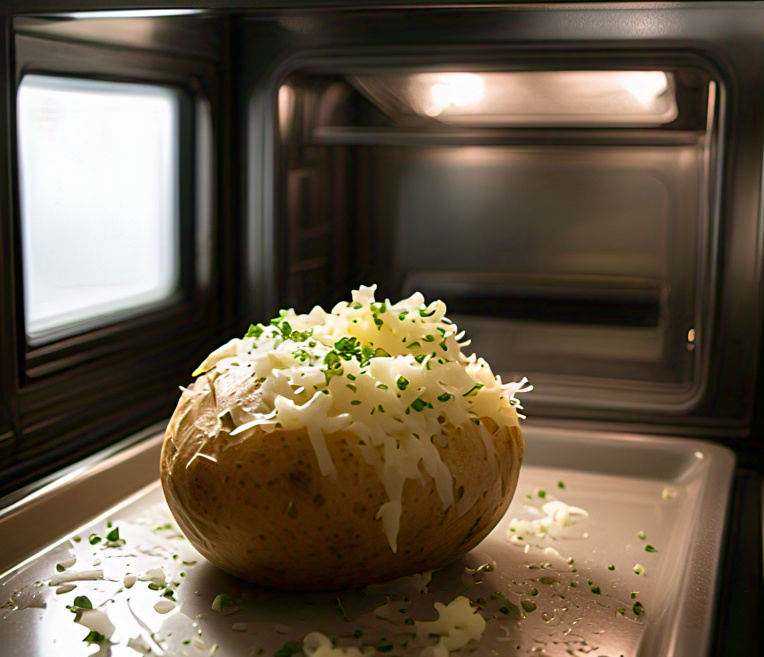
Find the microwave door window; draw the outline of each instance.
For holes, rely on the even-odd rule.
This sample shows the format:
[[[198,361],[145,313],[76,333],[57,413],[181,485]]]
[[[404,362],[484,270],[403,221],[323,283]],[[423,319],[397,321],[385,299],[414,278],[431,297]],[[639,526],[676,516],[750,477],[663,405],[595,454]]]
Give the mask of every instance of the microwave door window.
[[[139,311],[168,299],[178,286],[178,257],[177,146],[178,98],[172,91],[159,86],[28,75],[21,82],[18,98],[21,215],[26,329],[29,342],[44,342],[47,336],[103,323],[116,315]]]

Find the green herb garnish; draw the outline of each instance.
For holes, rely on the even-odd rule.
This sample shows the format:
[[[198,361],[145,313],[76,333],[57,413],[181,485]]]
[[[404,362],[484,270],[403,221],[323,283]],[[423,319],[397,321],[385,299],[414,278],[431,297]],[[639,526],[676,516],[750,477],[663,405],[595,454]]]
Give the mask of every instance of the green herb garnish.
[[[259,338],[263,333],[265,329],[264,325],[258,324],[250,324],[250,325],[244,337],[247,338],[253,337],[254,338]]]
[[[393,643],[389,641],[386,637],[382,637],[377,643],[375,647],[377,651],[382,652],[389,652],[394,648]]]
[[[343,606],[340,598],[336,598],[335,601],[335,608],[344,620],[348,620],[348,617],[346,612]]]
[[[482,384],[478,383],[471,388],[466,392],[463,395],[463,397],[471,397],[477,395],[480,389],[481,389],[485,386]]]
[[[223,593],[216,596],[212,603],[211,608],[216,611],[222,612],[226,609],[232,606],[234,603],[233,599],[226,593]]]
[[[290,657],[293,655],[302,653],[302,643],[297,641],[288,641],[280,648],[274,653],[274,657]]]
[[[432,404],[420,398],[416,398],[410,405],[413,410],[420,412],[426,408],[432,408]]]

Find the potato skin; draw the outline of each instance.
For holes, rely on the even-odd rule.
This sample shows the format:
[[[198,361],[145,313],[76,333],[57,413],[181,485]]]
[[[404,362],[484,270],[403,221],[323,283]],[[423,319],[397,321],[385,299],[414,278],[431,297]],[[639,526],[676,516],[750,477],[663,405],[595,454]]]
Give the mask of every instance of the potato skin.
[[[327,444],[337,471],[336,477],[322,476],[306,430],[276,430],[267,434],[258,427],[233,437],[221,425],[205,434],[198,426],[200,417],[215,417],[226,408],[209,391],[209,383],[204,375],[182,396],[168,426],[161,456],[161,483],[170,508],[185,535],[202,555],[225,571],[258,585],[289,590],[324,590],[357,587],[444,566],[479,543],[504,515],[516,488],[523,454],[523,440],[519,427],[499,428],[492,436],[496,458],[487,458],[483,441],[473,425],[461,427],[445,426],[448,444],[437,449],[453,477],[455,503],[445,509],[433,481],[426,473],[420,480],[409,479],[405,482],[397,552],[392,551],[376,513],[388,497],[374,467],[364,461],[355,435],[344,430],[327,436]]]

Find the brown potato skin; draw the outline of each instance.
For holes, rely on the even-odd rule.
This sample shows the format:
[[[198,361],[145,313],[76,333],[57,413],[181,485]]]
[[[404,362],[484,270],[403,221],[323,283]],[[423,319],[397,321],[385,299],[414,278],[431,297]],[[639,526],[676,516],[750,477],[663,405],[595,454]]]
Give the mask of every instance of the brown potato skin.
[[[268,587],[290,590],[325,590],[358,587],[444,566],[477,545],[503,517],[516,488],[523,455],[523,440],[519,427],[499,428],[493,435],[495,458],[487,458],[482,440],[472,425],[459,428],[447,425],[448,445],[438,449],[454,480],[455,503],[445,509],[430,477],[424,473],[421,480],[407,479],[403,493],[403,506],[397,552],[392,551],[376,513],[388,498],[374,468],[363,460],[355,434],[340,432],[327,436],[327,442],[338,476],[322,476],[306,430],[264,432],[257,428],[232,438],[221,426],[215,434],[207,436],[194,425],[200,414],[197,404],[208,405],[201,413],[218,415],[226,407],[218,407],[214,395],[196,395],[184,392],[167,428],[161,459],[161,481],[169,507],[187,538],[202,555],[222,569],[245,580]],[[210,389],[205,376],[193,384],[198,392]]]

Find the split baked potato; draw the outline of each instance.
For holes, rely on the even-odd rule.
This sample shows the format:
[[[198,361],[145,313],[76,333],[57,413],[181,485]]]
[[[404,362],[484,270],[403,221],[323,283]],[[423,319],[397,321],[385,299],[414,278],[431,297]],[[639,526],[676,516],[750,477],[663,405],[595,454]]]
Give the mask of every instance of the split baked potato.
[[[235,339],[213,352],[197,370],[195,382],[184,390],[167,429],[161,459],[161,479],[167,502],[185,535],[202,555],[229,573],[260,585],[293,590],[314,590],[355,587],[440,567],[471,549],[491,531],[507,509],[517,484],[523,453],[515,393],[528,389],[523,382],[504,385],[481,358],[464,356],[457,328],[445,318],[445,305],[439,301],[426,305],[420,293],[395,304],[374,301],[374,288],[363,287],[329,312],[316,308],[306,316],[284,311],[267,326],[253,325],[245,338]]]

